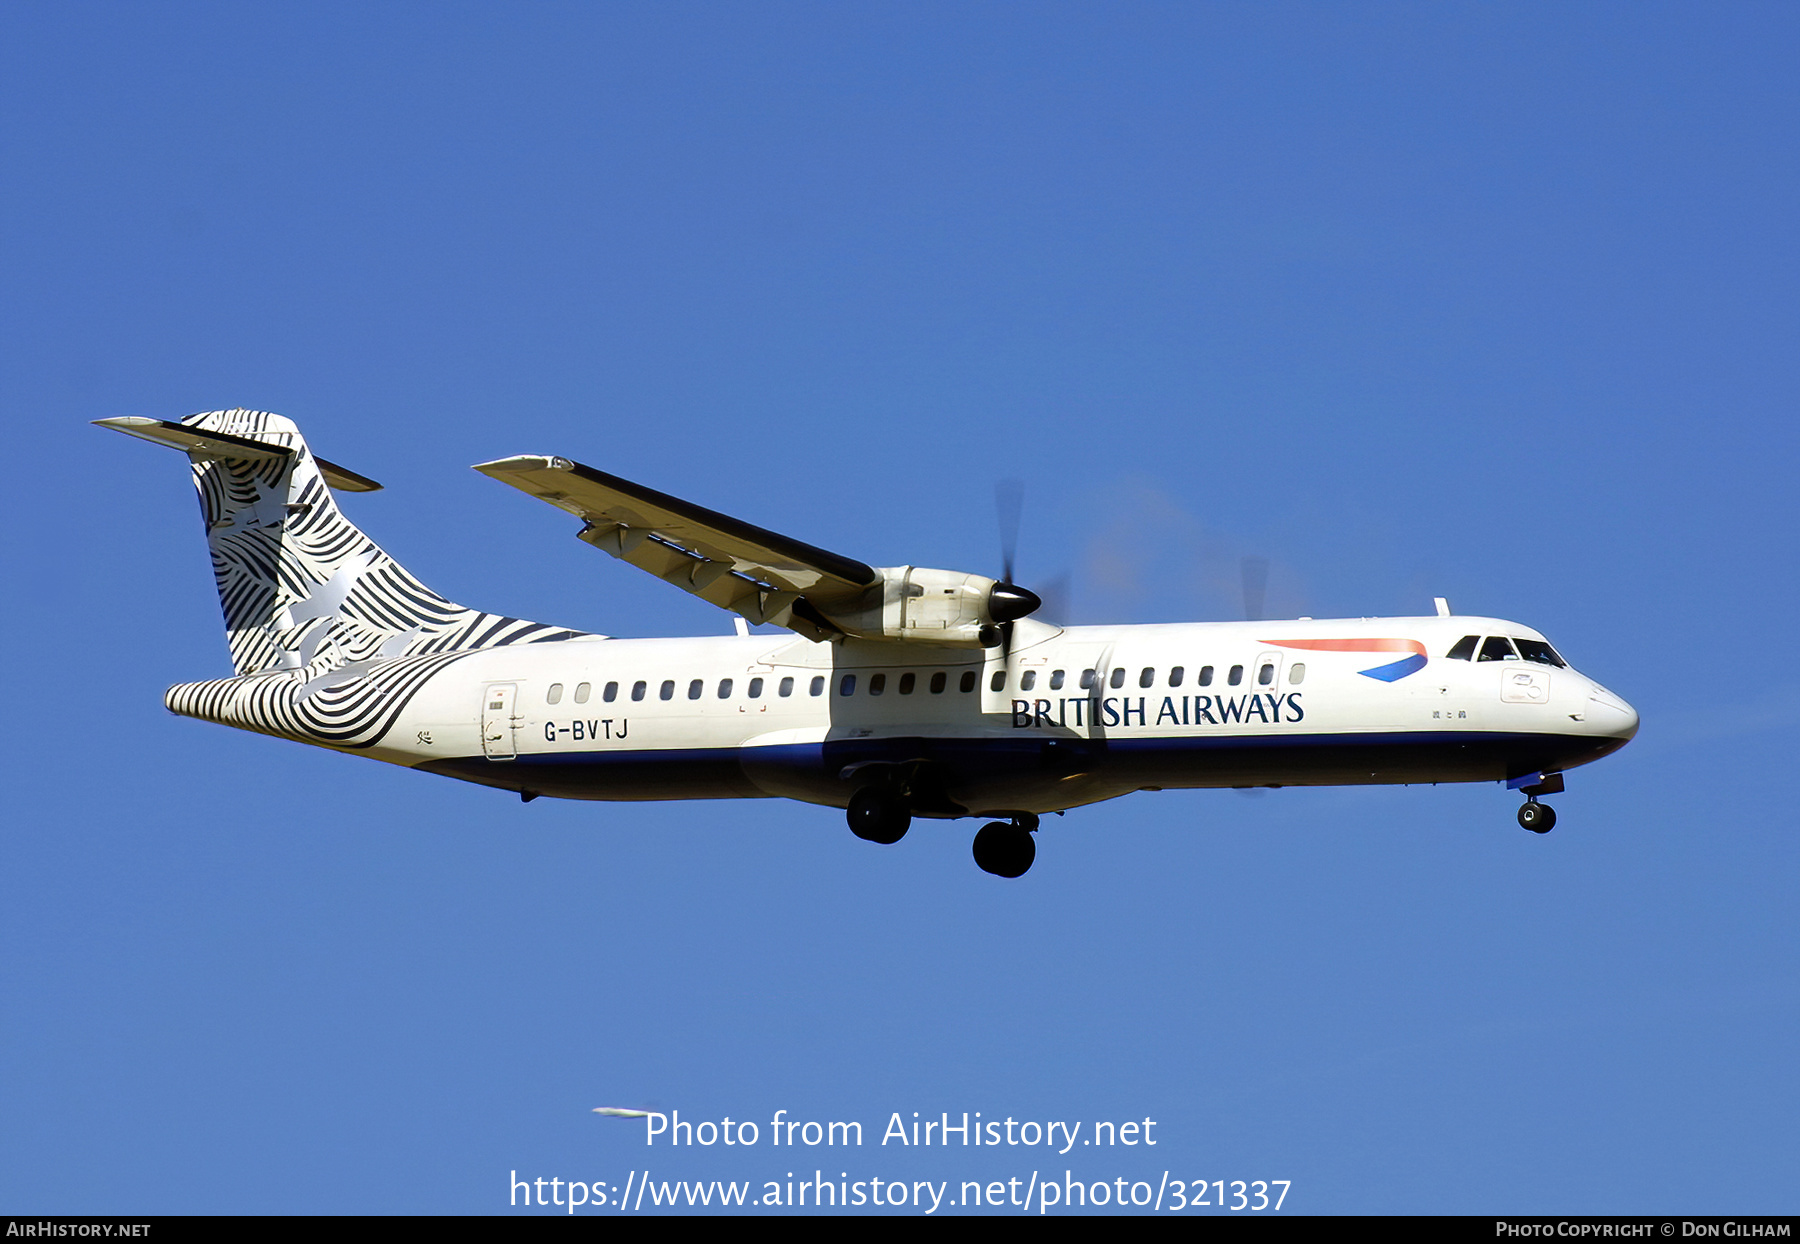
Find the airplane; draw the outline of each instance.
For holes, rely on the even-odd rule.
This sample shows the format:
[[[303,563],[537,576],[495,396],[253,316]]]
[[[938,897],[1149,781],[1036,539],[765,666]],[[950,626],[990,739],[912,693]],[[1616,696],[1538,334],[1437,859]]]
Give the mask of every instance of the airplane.
[[[1564,772],[1617,751],[1637,733],[1639,715],[1625,700],[1572,668],[1537,630],[1500,618],[1455,616],[1440,597],[1433,616],[1060,627],[1033,617],[1042,601],[1005,568],[1001,577],[909,566],[876,568],[557,456],[514,456],[473,468],[573,516],[582,542],[735,615],[732,636],[621,639],[465,608],[424,587],[343,515],[333,493],[379,490],[374,481],[313,455],[292,420],[237,408],[170,421],[126,416],[97,424],[186,452],[199,496],[235,676],[171,686],[164,703],[174,713],[511,791],[521,796],[613,801],[779,797],[842,809],[856,838],[896,844],[915,818],[986,820],[973,837],[974,862],[987,873],[1018,878],[1033,865],[1041,817],[1143,790],[1497,781],[1525,796],[1518,824],[1541,835],[1556,823],[1542,797],[1564,791]]]

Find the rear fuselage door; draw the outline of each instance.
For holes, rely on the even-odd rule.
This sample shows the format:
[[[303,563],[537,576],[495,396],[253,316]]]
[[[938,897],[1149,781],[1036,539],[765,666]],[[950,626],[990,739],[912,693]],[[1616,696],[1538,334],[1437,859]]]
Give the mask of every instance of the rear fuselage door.
[[[484,753],[488,759],[497,761],[512,760],[516,755],[515,738],[517,685],[513,683],[493,683],[485,686],[482,698],[481,728]]]

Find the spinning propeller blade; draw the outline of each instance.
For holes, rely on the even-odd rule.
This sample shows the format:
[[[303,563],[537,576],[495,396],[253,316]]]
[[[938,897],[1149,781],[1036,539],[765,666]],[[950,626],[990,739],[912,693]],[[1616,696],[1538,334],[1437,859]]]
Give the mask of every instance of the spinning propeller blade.
[[[1002,576],[988,594],[988,615],[999,628],[1003,663],[1009,667],[1015,621],[1036,611],[1043,604],[1038,595],[1016,584],[1013,576],[1023,500],[1023,486],[1017,479],[999,481],[995,488],[996,507],[1001,539]]]
[[[1264,617],[1269,569],[1269,559],[1256,556],[1245,556],[1241,563],[1242,585],[1245,621],[1263,621]]]

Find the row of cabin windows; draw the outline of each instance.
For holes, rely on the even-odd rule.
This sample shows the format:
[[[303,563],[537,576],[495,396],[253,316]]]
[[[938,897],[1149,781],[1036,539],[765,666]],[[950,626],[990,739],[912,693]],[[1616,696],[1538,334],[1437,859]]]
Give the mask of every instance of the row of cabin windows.
[[[1261,663],[1257,671],[1256,686],[1273,686],[1277,679],[1277,663],[1270,661]],[[1149,689],[1158,684],[1156,667],[1143,667],[1136,676],[1137,687]],[[1187,671],[1183,665],[1168,669],[1166,683],[1171,689],[1185,685]],[[1198,670],[1193,685],[1204,687],[1214,685],[1216,668],[1207,664]],[[1121,667],[1112,669],[1105,682],[1112,689],[1124,688],[1130,672]],[[1099,677],[1095,668],[1081,671],[1077,685],[1083,690],[1094,690],[1098,685]],[[1243,685],[1246,669],[1244,665],[1232,665],[1227,672],[1226,685]],[[1020,675],[1019,690],[1026,691],[1036,690],[1038,670],[1026,670]],[[1305,663],[1294,663],[1288,668],[1289,685],[1298,685],[1304,681],[1306,670]],[[1049,673],[1048,690],[1062,690],[1065,684],[1066,671],[1054,670]],[[997,670],[991,682],[992,690],[999,691],[1005,689],[1006,673]]]
[[[896,681],[896,689],[900,695],[912,695],[917,688],[917,675],[911,671],[900,675]],[[887,688],[888,677],[885,673],[877,673],[869,676],[867,683],[868,694],[876,696],[884,694]],[[935,671],[930,678],[927,686],[931,694],[942,694],[948,689],[948,674],[944,671]],[[977,684],[977,676],[974,670],[965,670],[958,677],[958,690],[962,693],[973,693]],[[839,691],[840,696],[852,696],[856,691],[858,676],[854,674],[846,674],[840,678]]]
[[[766,681],[761,676],[748,679],[745,689],[746,699],[760,699],[765,695]],[[705,679],[693,679],[687,683],[686,699],[699,700],[705,695]],[[663,680],[658,688],[657,699],[668,701],[676,698],[677,680]],[[776,685],[776,694],[784,699],[795,694],[796,678],[782,677]],[[629,699],[634,702],[645,700],[649,693],[649,682],[641,680],[631,684]],[[592,684],[584,681],[576,686],[572,698],[574,703],[585,704],[591,698]],[[617,701],[622,685],[615,681],[604,684],[601,699],[608,704]],[[563,683],[553,683],[546,691],[546,703],[554,705],[561,703],[565,689]],[[719,681],[716,692],[718,699],[731,699],[736,682],[728,677]],[[816,698],[824,694],[826,682],[825,676],[815,676],[810,679],[807,693]]]
[[[745,689],[746,699],[762,699],[766,688],[765,678],[753,677],[748,680]],[[948,688],[948,676],[943,670],[930,675],[928,686],[931,694],[943,694]],[[917,687],[917,675],[909,671],[898,677],[898,692],[903,695],[911,695]],[[693,679],[686,684],[686,699],[699,700],[705,696],[705,679]],[[720,700],[731,699],[736,686],[734,678],[719,679],[715,695]],[[973,692],[978,684],[975,671],[964,671],[959,678],[959,691],[966,693]],[[776,685],[776,695],[785,698],[794,695],[796,680],[792,677],[782,677]],[[875,674],[868,681],[869,694],[880,695],[887,689],[886,674]],[[576,686],[572,699],[576,704],[588,703],[593,685],[585,682]],[[810,696],[817,697],[824,694],[826,679],[823,675],[811,677],[807,690]],[[546,702],[551,705],[561,703],[565,684],[555,683],[547,689]],[[677,687],[676,680],[665,680],[660,685],[658,699],[674,700]],[[602,701],[612,703],[619,695],[620,683],[609,681],[602,690]],[[640,701],[647,697],[648,683],[640,680],[631,687],[630,699]],[[841,694],[854,694],[856,675],[846,675]]]
[[[877,697],[887,692],[889,675],[877,672],[867,677],[866,693]],[[1080,672],[1077,686],[1084,691],[1097,690],[1103,681],[1097,670],[1090,668]],[[895,688],[900,695],[912,695],[918,687],[918,676],[912,671],[899,674]],[[1264,687],[1276,685],[1276,663],[1266,661],[1258,669],[1255,684]],[[950,683],[946,671],[934,671],[925,684],[931,694],[944,694]],[[1025,670],[1019,675],[1018,690],[1024,693],[1038,689],[1039,670]],[[1112,689],[1123,688],[1130,673],[1122,667],[1113,669],[1103,682]],[[764,697],[765,679],[752,676],[745,687],[746,698],[754,700]],[[966,669],[958,678],[958,691],[967,694],[976,690],[977,673]],[[843,674],[839,684],[839,696],[854,696],[858,683],[858,674]],[[1186,667],[1178,666],[1168,669],[1166,686],[1179,689],[1186,681]],[[1156,667],[1143,667],[1135,680],[1141,689],[1157,685]],[[705,679],[691,679],[686,686],[686,699],[699,700],[705,696]],[[1067,670],[1050,670],[1046,689],[1053,691],[1065,689]],[[1194,680],[1198,687],[1212,686],[1215,680],[1215,666],[1201,666]],[[1008,671],[997,669],[990,677],[989,686],[994,693],[1007,690]],[[1235,687],[1243,684],[1247,667],[1233,664],[1227,672],[1226,684]],[[1294,663],[1288,668],[1288,685],[1299,685],[1305,680],[1306,664]],[[575,687],[572,698],[577,705],[589,702],[593,684],[584,681]],[[663,680],[658,690],[658,698],[665,701],[676,698],[677,680]],[[726,677],[717,683],[716,699],[731,699],[736,681]],[[776,695],[785,698],[794,695],[796,679],[784,676],[777,684]],[[602,700],[610,704],[618,698],[622,684],[608,681],[602,689]],[[630,700],[639,702],[647,698],[649,683],[637,680],[630,689]],[[546,692],[547,704],[560,704],[564,694],[564,683],[553,683]],[[825,677],[813,676],[806,691],[814,698],[824,693]]]
[[[1559,668],[1566,668],[1566,663],[1546,641],[1493,635],[1483,640],[1481,636],[1468,635],[1460,639],[1447,653],[1447,658],[1479,662],[1520,660],[1548,665]]]
[[[1096,669],[1088,669],[1080,672],[1078,685],[1081,690],[1090,691],[1100,688],[1103,680]],[[1259,667],[1256,682],[1259,686],[1274,686],[1277,678],[1275,662],[1265,662]],[[1020,674],[1017,689],[1022,692],[1037,690],[1040,670],[1025,670]],[[1114,668],[1103,682],[1112,689],[1123,688],[1130,673],[1125,668]],[[868,678],[867,693],[881,696],[887,688],[887,674],[874,674]],[[1046,690],[1064,690],[1068,671],[1060,670],[1049,671]],[[1156,667],[1145,667],[1138,673],[1137,686],[1149,689],[1157,684]],[[989,680],[989,691],[1002,692],[1007,689],[1008,671],[995,670]],[[855,694],[858,678],[854,673],[840,677],[839,694],[846,697]],[[1172,688],[1183,686],[1186,674],[1185,667],[1177,666],[1168,670],[1167,685]],[[1199,670],[1194,684],[1203,687],[1213,685],[1216,667],[1208,665]],[[1228,671],[1227,682],[1230,686],[1243,685],[1246,667],[1234,664]],[[1306,671],[1305,663],[1296,663],[1289,667],[1289,685],[1298,685],[1303,682]],[[899,677],[898,690],[901,695],[911,694],[915,686],[913,673],[906,673]],[[964,671],[959,689],[968,693],[975,688],[976,677],[973,671]],[[944,690],[944,674],[940,671],[932,676],[931,690],[935,693]]]

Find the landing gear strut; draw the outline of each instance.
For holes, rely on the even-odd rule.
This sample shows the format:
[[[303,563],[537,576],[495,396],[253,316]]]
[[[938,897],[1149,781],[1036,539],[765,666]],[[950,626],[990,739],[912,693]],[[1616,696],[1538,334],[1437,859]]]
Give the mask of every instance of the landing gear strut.
[[[991,822],[978,831],[973,842],[973,855],[978,867],[991,874],[1009,878],[1019,877],[1029,870],[1035,859],[1036,850],[1032,832],[1037,828],[1038,818],[1031,813],[1017,814],[1012,822]]]
[[[1541,834],[1549,832],[1557,822],[1554,809],[1537,801],[1540,796],[1561,793],[1566,789],[1562,773],[1543,773],[1539,772],[1516,777],[1507,782],[1507,788],[1517,790],[1526,796],[1527,801],[1517,813],[1520,826],[1529,831]]]
[[[1547,833],[1555,826],[1556,818],[1554,810],[1547,805],[1541,804],[1533,796],[1518,811],[1518,821],[1521,827],[1532,832],[1541,834]]]
[[[847,821],[853,833],[861,839],[886,845],[896,843],[907,833],[912,815],[904,802],[888,792],[873,788],[864,788],[853,797],[847,810]]]

